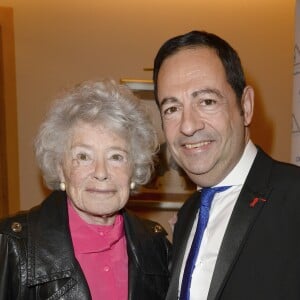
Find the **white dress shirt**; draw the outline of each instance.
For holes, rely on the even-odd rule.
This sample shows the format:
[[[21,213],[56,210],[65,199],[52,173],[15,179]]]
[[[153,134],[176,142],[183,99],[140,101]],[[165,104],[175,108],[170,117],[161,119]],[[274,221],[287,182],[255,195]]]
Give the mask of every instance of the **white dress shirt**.
[[[190,293],[190,300],[206,300],[207,298],[210,285],[222,240],[235,204],[244,183],[257,153],[257,149],[253,143],[249,141],[240,160],[231,172],[227,175],[225,179],[216,186],[232,186],[228,189],[215,195],[211,206],[209,218],[207,226],[204,232],[201,244],[192,277]],[[189,253],[192,242],[195,232],[198,219],[198,213],[197,215],[188,240],[181,271],[178,295],[180,295],[180,288],[186,260]]]

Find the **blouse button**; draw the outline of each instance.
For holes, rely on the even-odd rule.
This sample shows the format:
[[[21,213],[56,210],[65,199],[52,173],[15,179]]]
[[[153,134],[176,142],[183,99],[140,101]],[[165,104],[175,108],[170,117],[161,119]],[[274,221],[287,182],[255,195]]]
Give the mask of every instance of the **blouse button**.
[[[111,269],[110,268],[109,266],[105,266],[104,269],[105,272],[107,272]]]

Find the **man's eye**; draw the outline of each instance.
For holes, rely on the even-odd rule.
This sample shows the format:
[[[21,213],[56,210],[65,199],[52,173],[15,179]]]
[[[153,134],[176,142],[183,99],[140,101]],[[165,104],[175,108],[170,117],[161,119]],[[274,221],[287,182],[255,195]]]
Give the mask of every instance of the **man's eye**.
[[[172,114],[173,113],[179,110],[178,109],[176,106],[173,106],[168,108],[164,110],[163,109],[163,114],[166,115]]]
[[[216,104],[216,100],[210,99],[206,99],[202,101],[202,104],[206,106],[210,106],[211,105]]]

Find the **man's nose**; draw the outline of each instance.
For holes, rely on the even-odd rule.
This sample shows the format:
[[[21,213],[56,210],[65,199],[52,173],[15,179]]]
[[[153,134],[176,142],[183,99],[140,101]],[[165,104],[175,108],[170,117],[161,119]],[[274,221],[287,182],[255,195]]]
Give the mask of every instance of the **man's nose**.
[[[181,117],[180,125],[180,129],[183,134],[187,136],[192,136],[195,132],[204,128],[205,124],[201,115],[197,110],[190,105],[185,107],[184,106],[183,111]]]

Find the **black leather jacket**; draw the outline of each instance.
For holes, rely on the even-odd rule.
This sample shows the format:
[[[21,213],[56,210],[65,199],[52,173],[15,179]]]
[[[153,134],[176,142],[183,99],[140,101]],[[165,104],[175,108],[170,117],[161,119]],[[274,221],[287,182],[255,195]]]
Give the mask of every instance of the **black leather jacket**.
[[[0,222],[0,300],[62,299],[69,300],[86,300],[91,298],[88,286],[80,266],[75,257],[69,230],[66,200],[66,194],[62,192],[53,192],[42,204],[23,214],[8,218]],[[129,291],[128,300],[155,300],[164,299],[167,291],[169,279],[168,267],[170,251],[170,244],[166,238],[166,233],[160,225],[154,222],[140,219],[124,209],[123,213],[127,243],[129,279]]]

